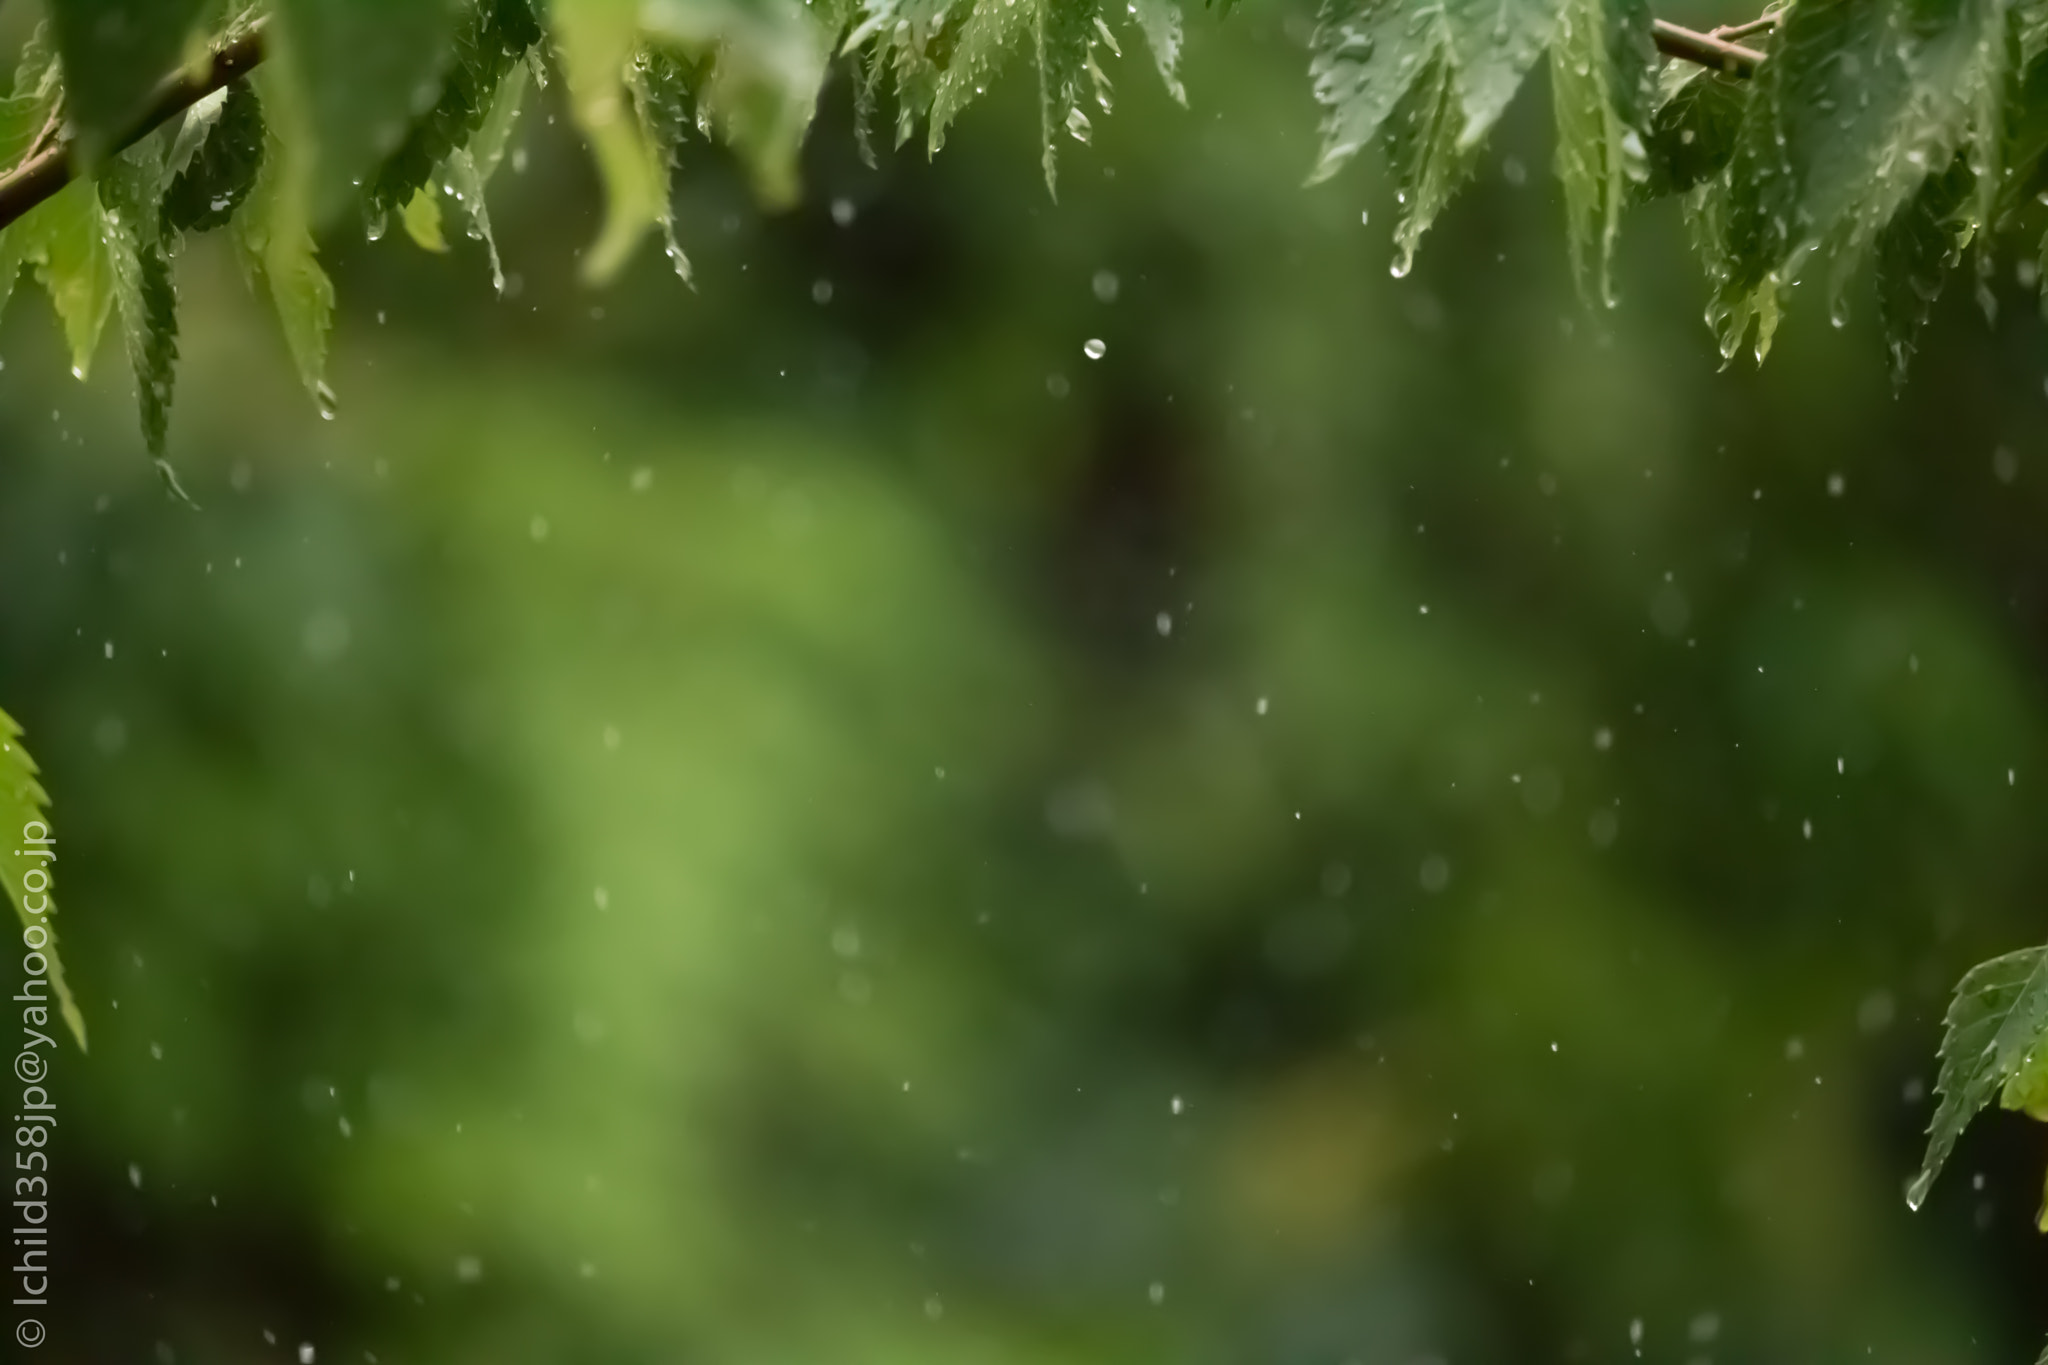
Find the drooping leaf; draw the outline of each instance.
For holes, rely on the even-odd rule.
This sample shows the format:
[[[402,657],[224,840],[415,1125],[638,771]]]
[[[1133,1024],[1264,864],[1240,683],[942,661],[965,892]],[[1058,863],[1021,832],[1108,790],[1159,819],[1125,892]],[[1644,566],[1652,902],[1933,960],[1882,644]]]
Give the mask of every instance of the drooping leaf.
[[[38,780],[38,768],[22,744],[20,726],[0,710],[0,879],[27,935],[40,928],[45,942],[28,946],[44,955],[51,990],[74,1040],[83,1052],[87,1047],[86,1023],[69,987],[58,952],[54,887],[57,855],[49,817],[49,796]],[[32,875],[40,867],[42,876]]]
[[[1651,39],[1651,18],[1646,0],[1566,0],[1550,57],[1557,140],[1556,163],[1565,198],[1570,254],[1581,293],[1611,307],[1615,303],[1610,268],[1623,208],[1634,199],[1647,175],[1644,129],[1653,96],[1657,57]]]
[[[22,267],[30,265],[50,296],[66,336],[74,373],[82,378],[88,373],[112,300],[112,284],[99,205],[90,185],[74,183],[34,208],[0,234],[0,269],[7,276],[0,286],[0,304],[4,304]],[[58,132],[61,89],[55,51],[48,30],[39,26],[23,50],[9,98],[0,104],[0,146],[11,166]]]
[[[2014,12],[2009,45],[2006,96],[2000,127],[2001,133],[1999,198],[1987,228],[2032,199],[2042,186],[2044,156],[2048,156],[2048,51],[2029,52],[2019,11]]]
[[[160,200],[167,140],[161,132],[116,157],[98,182],[99,198],[106,222],[107,246],[128,354],[135,374],[144,442],[169,492],[190,503],[166,457],[168,417],[174,387],[177,346],[176,294],[161,226],[165,211]]]
[[[1181,12],[1174,0],[1130,0],[1134,16],[1146,40],[1167,90],[1179,104],[1187,105],[1186,91],[1177,72],[1183,38],[1183,24]]]
[[[407,128],[402,141],[380,165],[368,188],[366,207],[373,221],[404,209],[452,154],[470,144],[491,117],[499,92],[515,70],[520,72],[520,90],[524,88],[523,58],[544,36],[528,0],[481,0],[455,37],[452,62],[431,106]],[[510,106],[516,115],[517,99]]]
[[[451,153],[445,168],[449,189],[466,213],[470,223],[470,235],[486,244],[495,290],[502,295],[507,285],[491,223],[486,196],[487,186],[501,160],[522,107],[528,85],[528,70],[524,64],[516,64],[507,72],[493,100],[491,112],[468,146]]]
[[[691,92],[692,70],[682,57],[664,48],[647,47],[636,56],[629,78],[636,113],[645,142],[653,149],[664,183],[658,221],[666,251],[679,276],[688,284],[691,280],[691,267],[675,233],[670,197],[666,187],[677,165],[680,146],[695,122],[694,98]]]
[[[201,140],[182,169],[178,169],[180,147],[174,146],[166,165],[174,173],[162,201],[161,221],[165,233],[201,232],[225,225],[253,187],[262,161],[265,137],[260,101],[246,78],[228,87]]]
[[[1402,211],[1394,232],[1396,254],[1391,273],[1400,278],[1410,271],[1419,240],[1472,168],[1477,150],[1459,137],[1463,116],[1449,65],[1442,57],[1434,59],[1397,105],[1383,127],[1388,164],[1395,177]]]
[[[2048,947],[2021,950],[1978,965],[1962,977],[1946,1016],[1937,1089],[1940,1099],[1929,1129],[1929,1141],[1922,1167],[1908,1189],[1908,1205],[1919,1209],[1965,1126],[1994,1096],[2029,1069],[2048,1045]]]
[[[1778,298],[1780,283],[1777,273],[1767,272],[1750,287],[1740,287],[1732,283],[1752,251],[1763,250],[1750,236],[1735,237],[1737,217],[1747,233],[1756,234],[1764,220],[1762,215],[1750,211],[1738,216],[1735,206],[1758,193],[1755,182],[1735,181],[1726,168],[1720,175],[1697,185],[1685,198],[1687,231],[1713,288],[1704,314],[1724,362],[1731,361],[1753,334],[1755,359],[1760,364],[1769,352],[1780,317]]]
[[[91,181],[76,181],[36,207],[10,228],[12,246],[23,263],[33,266],[60,319],[69,347],[75,376],[86,378],[113,302],[114,280],[101,207]]]
[[[956,29],[948,14],[946,27],[938,36],[951,39],[949,52],[932,45],[926,51],[944,58],[933,63],[934,75],[928,110],[928,152],[934,156],[942,149],[946,132],[959,113],[993,81],[1010,54],[1028,42],[1037,43],[1036,12],[1047,0],[1025,0],[1007,5],[998,0],[972,0]]]
[[[8,95],[0,101],[0,166],[15,167],[29,154],[37,138],[52,128],[58,93],[52,53],[45,28],[40,25],[27,44]],[[18,223],[0,231],[0,314],[4,312],[23,264],[26,234]]]
[[[324,412],[332,412],[333,396],[324,379],[334,300],[332,285],[320,263],[312,233],[312,172],[306,140],[291,133],[302,126],[303,112],[296,104],[296,87],[267,69],[259,72],[258,87],[266,131],[265,148],[253,187],[233,221],[238,250],[252,284],[269,292],[300,378]]]
[[[1460,149],[1469,150],[1491,129],[1515,93],[1527,71],[1549,43],[1560,18],[1561,0],[1328,0],[1314,40],[1311,73],[1316,98],[1325,108],[1323,148],[1310,182],[1326,179],[1369,141],[1413,87],[1426,78],[1441,85],[1438,100],[1451,106],[1441,121]]]
[[[323,211],[352,194],[352,186],[399,148],[416,119],[434,106],[465,8],[464,0],[274,0],[276,22],[271,40],[278,50],[270,65],[280,65],[296,87],[305,129],[318,153],[307,161],[315,208]]]
[[[184,55],[186,45],[206,5],[206,0],[51,0],[50,15],[65,74],[67,115],[77,129],[79,151],[87,165],[97,165],[141,116],[156,86],[175,71]]]
[[[1983,87],[2001,74],[2005,0],[1805,0],[1787,10],[1757,77],[1733,158],[1724,177],[1723,244],[1715,259],[1717,306],[1724,321],[1742,315],[1747,299],[1768,282],[1795,279],[1809,256],[1820,255],[1829,266],[1829,293],[1838,307],[1845,282],[1884,226],[1915,193],[1930,172],[1946,166],[1984,103]],[[1732,353],[1742,339],[1723,334],[1723,353]]]
[[[596,158],[607,196],[606,223],[583,259],[584,278],[599,283],[615,275],[648,230],[661,222],[668,202],[668,182],[655,150],[643,135],[626,88],[627,72],[638,42],[638,5],[635,0],[558,0],[550,6],[550,19],[569,90],[571,109]]]
[[[1049,193],[1056,194],[1057,153],[1059,138],[1065,132],[1084,142],[1092,135],[1090,121],[1080,102],[1092,76],[1100,78],[1091,53],[1096,39],[1092,4],[1047,2],[1038,6],[1033,40],[1039,70],[1041,167]]]
[[[1958,262],[1971,234],[1971,221],[1961,213],[1973,194],[1975,179],[1967,158],[1958,154],[1947,171],[1924,181],[1912,200],[1879,234],[1876,255],[1879,312],[1891,360],[1894,383],[1902,383],[1920,331],[1925,324],[1949,269]]]

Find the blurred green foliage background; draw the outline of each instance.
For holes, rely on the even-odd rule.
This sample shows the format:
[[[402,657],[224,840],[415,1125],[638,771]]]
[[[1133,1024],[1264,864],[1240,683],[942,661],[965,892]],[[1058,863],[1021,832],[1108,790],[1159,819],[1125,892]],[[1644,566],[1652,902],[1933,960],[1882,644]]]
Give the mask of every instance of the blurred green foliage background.
[[[804,206],[763,217],[725,154],[699,146],[676,187],[694,293],[652,251],[609,293],[575,282],[598,212],[590,170],[560,126],[533,118],[492,206],[514,288],[499,302],[473,241],[443,260],[339,226],[326,244],[343,301],[331,423],[305,405],[271,321],[214,242],[184,259],[185,360],[171,452],[204,511],[168,504],[142,454],[122,365],[71,381],[46,306],[23,291],[0,337],[0,698],[24,723],[56,798],[67,953],[95,1046],[60,1058],[59,1307],[43,1357],[70,1361],[319,1362],[1025,1362],[2022,1361],[2048,1330],[2040,1128],[1998,1113],[1973,1130],[1925,1214],[1906,1212],[1944,995],[1965,966],[2048,934],[2048,451],[2043,324],[2004,266],[1995,324],[1952,288],[1909,385],[1894,395],[1874,328],[1801,307],[1766,368],[1718,371],[1675,204],[1639,214],[1625,245],[1623,309],[1594,316],[1569,286],[1540,77],[1408,279],[1394,281],[1376,170],[1311,191],[1306,9],[1250,5],[1190,20],[1189,113],[1127,54],[1115,111],[1045,196],[1026,76],[965,118],[942,157],[857,162],[843,84],[811,139]]]

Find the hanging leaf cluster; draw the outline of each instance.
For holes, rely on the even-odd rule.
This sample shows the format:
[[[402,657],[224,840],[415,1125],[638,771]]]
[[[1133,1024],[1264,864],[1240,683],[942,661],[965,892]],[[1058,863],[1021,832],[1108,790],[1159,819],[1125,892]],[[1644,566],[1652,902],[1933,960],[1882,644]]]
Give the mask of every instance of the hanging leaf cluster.
[[[374,237],[394,222],[425,249],[445,250],[451,209],[485,245],[502,289],[485,192],[532,91],[554,73],[607,188],[607,220],[582,262],[591,280],[608,279],[654,233],[685,280],[690,270],[670,214],[670,180],[694,137],[732,147],[771,206],[796,198],[798,156],[829,71],[840,64],[854,89],[863,149],[882,131],[937,151],[960,113],[1013,65],[1036,75],[1043,176],[1055,191],[1058,150],[1111,108],[1111,72],[1126,42],[1140,44],[1177,101],[1183,14],[1171,0],[48,0],[0,106],[0,306],[25,266],[47,288],[81,376],[114,313],[137,376],[144,441],[174,489],[165,446],[177,355],[176,256],[194,234],[228,231],[254,285],[272,298],[299,374],[322,405],[333,296],[313,231],[354,213]],[[1379,145],[1397,193],[1394,273],[1406,273],[1423,234],[1479,164],[1489,135],[1534,68],[1546,63],[1570,256],[1585,295],[1611,305],[1615,247],[1625,212],[1654,198],[1679,197],[1708,280],[1707,319],[1725,356],[1767,351],[1793,286],[1810,279],[1839,319],[1852,281],[1871,269],[1892,364],[1902,373],[1945,279],[1974,245],[1982,297],[1995,237],[2029,226],[2048,175],[2048,0],[1798,0],[1703,34],[1656,19],[1645,0],[1323,0],[1308,72],[1324,133],[1310,181],[1331,177],[1367,145]]]

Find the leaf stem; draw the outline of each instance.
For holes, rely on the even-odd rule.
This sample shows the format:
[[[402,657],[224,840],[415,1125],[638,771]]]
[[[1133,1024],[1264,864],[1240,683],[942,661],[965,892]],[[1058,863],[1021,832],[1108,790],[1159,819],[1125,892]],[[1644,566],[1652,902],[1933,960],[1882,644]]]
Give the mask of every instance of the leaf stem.
[[[161,83],[144,113],[111,150],[124,150],[191,106],[254,69],[264,58],[263,27],[260,23],[215,52],[203,71],[176,73]],[[75,156],[76,133],[68,130],[54,139],[38,139],[40,144],[22,163],[0,177],[0,230],[5,228],[68,185],[81,172]]]
[[[1765,58],[1763,53],[1716,35],[1730,30],[1717,30],[1716,34],[1700,33],[1657,18],[1653,23],[1653,39],[1658,50],[1667,56],[1696,63],[1732,76],[1744,78],[1753,76]],[[1742,32],[1754,31],[1764,21],[1758,20],[1756,24],[1739,26]]]
[[[1710,31],[1710,36],[1729,41],[1735,40],[1775,28],[1781,16],[1775,12],[1770,12],[1744,23],[1719,26]]]

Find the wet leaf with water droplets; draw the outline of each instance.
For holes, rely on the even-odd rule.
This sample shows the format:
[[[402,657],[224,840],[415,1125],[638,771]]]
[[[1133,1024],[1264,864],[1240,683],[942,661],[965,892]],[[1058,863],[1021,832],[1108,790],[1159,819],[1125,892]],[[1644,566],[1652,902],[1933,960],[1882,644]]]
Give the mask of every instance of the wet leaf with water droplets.
[[[1551,51],[1552,90],[1557,132],[1556,167],[1565,196],[1570,253],[1581,294],[1612,307],[1611,262],[1624,206],[1636,197],[1636,187],[1648,177],[1643,133],[1652,100],[1656,61],[1646,0],[1566,0],[1556,42]]]
[[[2048,946],[2017,951],[1976,966],[1961,979],[1946,1016],[1937,1091],[1941,1099],[1929,1128],[1929,1141],[1923,1165],[1907,1191],[1908,1205],[1919,1209],[1967,1123],[2001,1091],[2008,1107],[2021,1107],[2037,1097],[2032,1086],[2040,1079],[2038,1059],[2048,1047]]]

